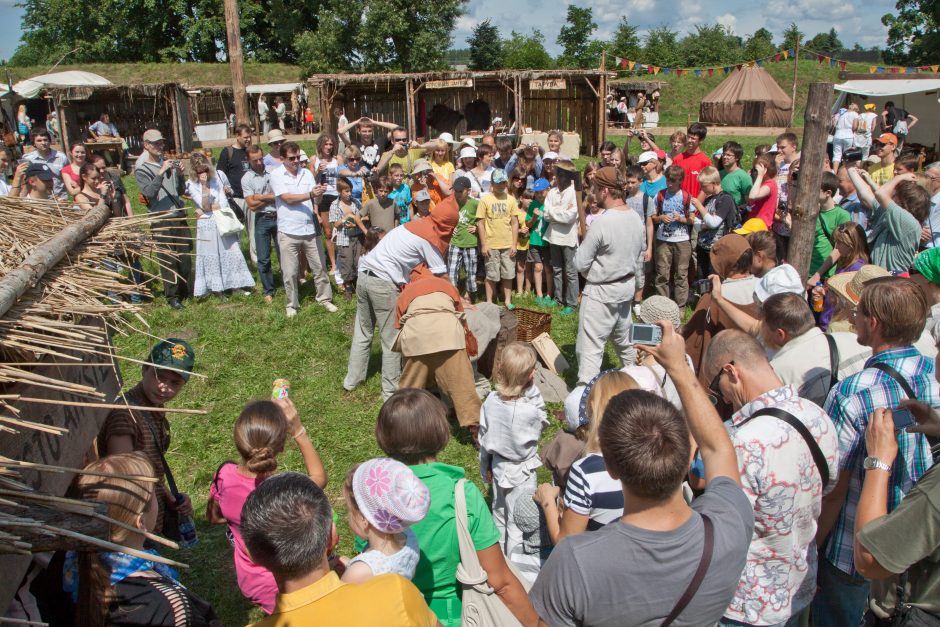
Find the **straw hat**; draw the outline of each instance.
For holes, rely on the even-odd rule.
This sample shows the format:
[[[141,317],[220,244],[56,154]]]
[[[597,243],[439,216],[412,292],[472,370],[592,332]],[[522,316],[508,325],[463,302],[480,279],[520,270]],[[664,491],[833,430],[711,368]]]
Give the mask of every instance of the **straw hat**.
[[[883,268],[876,265],[868,264],[863,266],[857,272],[846,272],[834,275],[828,280],[827,284],[830,289],[836,292],[853,304],[858,304],[861,292],[865,283],[872,279],[891,276],[889,272]]]
[[[286,139],[282,131],[278,129],[271,129],[267,135],[266,144],[271,144],[286,141]]]

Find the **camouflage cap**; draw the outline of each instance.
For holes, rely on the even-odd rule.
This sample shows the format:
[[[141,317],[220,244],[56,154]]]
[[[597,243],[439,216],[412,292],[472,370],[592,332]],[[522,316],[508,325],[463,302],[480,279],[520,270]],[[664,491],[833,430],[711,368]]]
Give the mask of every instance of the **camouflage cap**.
[[[195,364],[195,354],[191,345],[184,340],[177,338],[168,338],[155,345],[151,350],[148,361],[158,368],[171,368],[179,371],[184,380],[188,381]]]

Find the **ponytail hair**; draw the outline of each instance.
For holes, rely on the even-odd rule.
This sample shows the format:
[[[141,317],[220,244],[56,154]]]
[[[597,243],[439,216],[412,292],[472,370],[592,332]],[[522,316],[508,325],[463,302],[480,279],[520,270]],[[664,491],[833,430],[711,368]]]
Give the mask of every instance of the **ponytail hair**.
[[[249,402],[235,421],[234,430],[234,442],[249,471],[258,474],[270,474],[277,469],[277,456],[283,451],[287,434],[287,420],[279,405],[269,400]]]

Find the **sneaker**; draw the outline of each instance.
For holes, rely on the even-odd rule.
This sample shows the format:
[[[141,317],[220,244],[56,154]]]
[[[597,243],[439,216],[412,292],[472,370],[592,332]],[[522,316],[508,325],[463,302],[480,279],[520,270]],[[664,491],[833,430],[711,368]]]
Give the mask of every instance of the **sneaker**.
[[[325,301],[320,304],[322,305],[324,309],[331,313],[334,313],[338,311],[338,309],[332,302],[328,301]]]
[[[560,315],[563,316],[568,316],[572,315],[575,311],[575,309],[571,307],[566,306],[561,310]]]
[[[292,307],[287,307],[286,310],[286,317],[288,318],[292,318],[296,316],[297,312],[297,310]]]
[[[515,309],[515,305],[511,303],[509,303],[505,305],[506,309],[511,311]]]
[[[273,303],[273,296],[269,294],[265,294],[267,295],[264,295],[264,302],[269,305]]]
[[[545,307],[552,309],[559,307],[559,303],[549,296],[545,296],[543,303]]]
[[[342,276],[339,270],[337,270],[333,272],[334,276],[335,282],[337,286],[343,285],[344,283]]]

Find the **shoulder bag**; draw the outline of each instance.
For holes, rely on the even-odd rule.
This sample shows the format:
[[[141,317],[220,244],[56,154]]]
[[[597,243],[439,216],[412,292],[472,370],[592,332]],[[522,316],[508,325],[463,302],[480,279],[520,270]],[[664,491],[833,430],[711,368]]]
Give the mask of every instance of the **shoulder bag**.
[[[220,201],[218,208],[212,211],[212,219],[216,222],[216,227],[220,236],[226,236],[240,233],[244,227],[223,195]]]
[[[706,575],[713,556],[714,546],[714,529],[713,524],[709,517],[704,514],[699,513],[703,520],[704,530],[704,541],[702,555],[698,566],[688,586],[672,610],[659,627],[668,627],[674,622],[695,596]]]
[[[824,455],[815,438],[806,426],[799,420],[789,412],[775,407],[766,407],[756,412],[751,416],[739,424],[738,427],[742,426],[751,420],[763,415],[768,415],[787,423],[796,430],[806,443],[810,451],[815,464],[821,476],[823,489],[828,485],[830,477],[828,465]]]
[[[465,490],[466,479],[460,479],[455,486],[455,514],[460,554],[460,563],[457,569],[456,577],[462,588],[462,602],[461,623],[462,627],[516,627],[521,625],[488,583],[488,575],[481,565],[469,530]],[[507,560],[507,565],[523,586],[527,588],[526,580],[517,574],[511,563]]]

